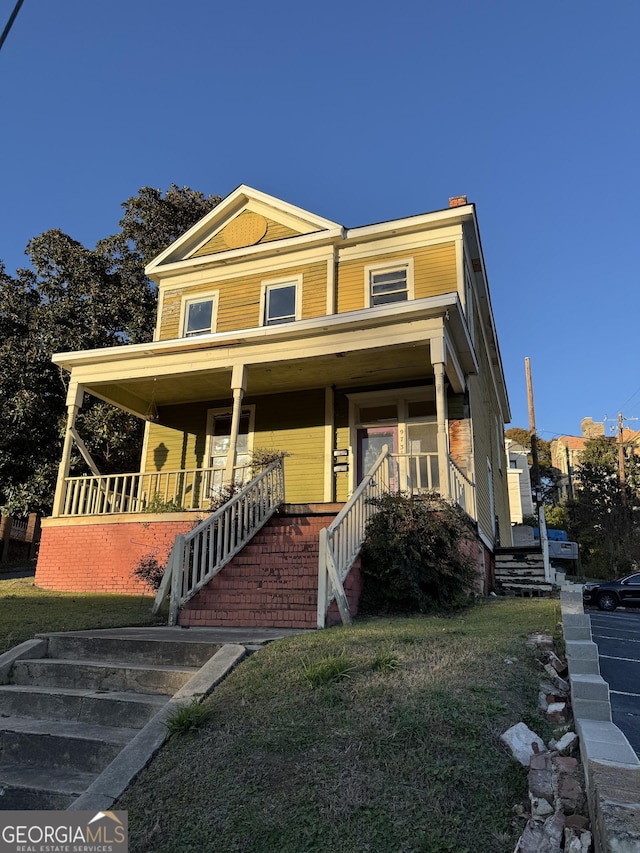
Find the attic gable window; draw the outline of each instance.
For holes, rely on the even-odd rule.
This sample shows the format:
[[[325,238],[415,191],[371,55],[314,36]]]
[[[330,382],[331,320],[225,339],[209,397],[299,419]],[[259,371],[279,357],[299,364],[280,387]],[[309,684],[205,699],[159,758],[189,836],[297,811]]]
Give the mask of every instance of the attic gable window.
[[[182,307],[182,317],[181,328],[183,337],[189,337],[212,333],[215,329],[217,297],[217,294],[209,294],[201,298],[183,300]]]
[[[374,266],[365,267],[365,283],[367,304],[371,307],[393,303],[406,301],[413,298],[413,261],[409,260]]]
[[[301,298],[300,291],[301,285],[300,276],[292,280],[280,280],[263,283],[262,296],[262,307],[261,311],[262,325],[278,325],[292,322],[301,318],[301,310],[300,306]]]

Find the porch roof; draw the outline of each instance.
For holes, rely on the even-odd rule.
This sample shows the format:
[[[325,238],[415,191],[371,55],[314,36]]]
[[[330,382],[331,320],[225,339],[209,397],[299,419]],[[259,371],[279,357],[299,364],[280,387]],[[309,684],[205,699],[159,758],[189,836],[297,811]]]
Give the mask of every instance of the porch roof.
[[[464,375],[477,372],[478,365],[457,294],[451,294],[278,325],[110,348],[54,354],[53,361],[72,373],[72,383],[82,384],[89,393],[142,417],[148,415],[151,407],[205,400],[225,399],[230,396],[230,378],[234,365],[242,364],[248,367],[248,394],[255,395],[333,385],[340,387],[403,382],[428,376],[432,373],[431,340],[444,340],[445,363],[449,381],[458,392],[464,388]]]

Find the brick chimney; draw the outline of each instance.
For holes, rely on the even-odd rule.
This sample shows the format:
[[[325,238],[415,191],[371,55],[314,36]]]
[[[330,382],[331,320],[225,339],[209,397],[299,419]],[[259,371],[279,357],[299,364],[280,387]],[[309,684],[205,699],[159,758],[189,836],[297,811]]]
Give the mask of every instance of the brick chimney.
[[[453,208],[466,205],[467,203],[467,196],[465,195],[454,197],[449,197],[449,208]]]

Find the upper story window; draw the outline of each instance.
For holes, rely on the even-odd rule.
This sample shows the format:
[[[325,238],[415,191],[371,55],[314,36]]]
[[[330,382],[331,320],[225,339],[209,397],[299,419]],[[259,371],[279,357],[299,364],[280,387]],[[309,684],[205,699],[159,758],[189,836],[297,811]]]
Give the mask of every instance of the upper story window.
[[[293,279],[272,281],[263,283],[262,296],[261,319],[262,325],[277,325],[295,321],[301,318],[301,275]]]
[[[366,304],[370,307],[405,301],[413,298],[413,261],[409,260],[369,266],[365,267]]]
[[[184,300],[183,303],[182,334],[184,337],[208,334],[214,331],[215,327],[215,315],[217,300],[217,294],[210,294],[204,297]]]

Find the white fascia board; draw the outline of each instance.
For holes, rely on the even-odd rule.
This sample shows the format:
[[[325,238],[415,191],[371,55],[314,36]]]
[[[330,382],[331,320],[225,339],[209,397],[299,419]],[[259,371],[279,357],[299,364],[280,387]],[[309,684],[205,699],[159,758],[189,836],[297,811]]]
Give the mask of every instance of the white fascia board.
[[[461,313],[457,294],[452,293],[391,305],[386,305],[328,316],[298,321],[294,323],[271,326],[264,326],[213,334],[90,350],[57,353],[52,356],[54,363],[68,370],[80,366],[105,363],[127,359],[132,360],[172,353],[185,353],[239,346],[256,342],[273,344],[308,339],[310,335],[344,331],[356,331],[368,328],[383,328],[397,323],[438,317],[450,312]]]
[[[164,261],[182,247],[189,247],[194,243],[194,249],[198,241],[198,235],[209,231],[214,223],[223,220],[253,200],[280,211],[284,214],[304,221],[313,227],[323,231],[338,231],[342,233],[344,229],[340,224],[311,213],[303,209],[245,185],[240,185],[187,231],[148,264],[145,270],[146,275],[153,278],[161,265],[164,269]]]
[[[247,259],[253,259],[257,257],[276,256],[288,251],[292,251],[298,248],[303,249],[310,245],[331,244],[342,239],[343,231],[341,225],[331,230],[323,230],[259,244],[238,249],[232,249],[212,255],[205,255],[165,264],[160,267],[149,265],[144,272],[158,284],[164,276],[175,274],[181,271],[190,269],[223,266]]]
[[[345,235],[345,242],[358,241],[369,238],[375,238],[387,234],[396,234],[403,231],[434,227],[441,223],[449,224],[474,218],[474,204],[468,204],[459,207],[397,219],[375,224],[347,229]]]
[[[274,255],[270,258],[258,257],[241,258],[232,265],[226,264],[215,267],[189,267],[188,271],[182,270],[168,274],[159,281],[158,292],[162,294],[173,289],[182,289],[204,284],[223,282],[258,274],[262,277],[271,277],[280,270],[284,270],[318,262],[326,263],[334,258],[334,247],[329,244],[299,247],[295,251]]]

